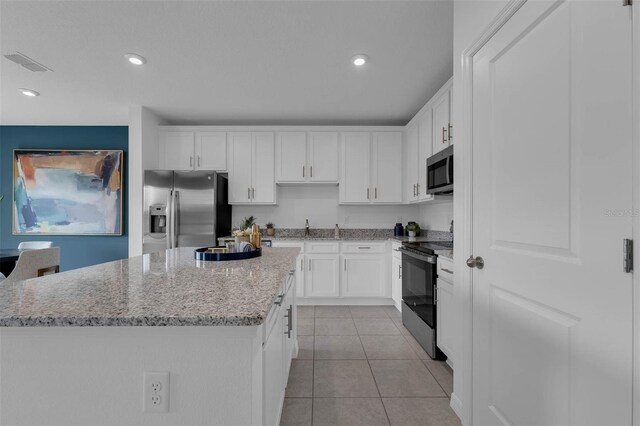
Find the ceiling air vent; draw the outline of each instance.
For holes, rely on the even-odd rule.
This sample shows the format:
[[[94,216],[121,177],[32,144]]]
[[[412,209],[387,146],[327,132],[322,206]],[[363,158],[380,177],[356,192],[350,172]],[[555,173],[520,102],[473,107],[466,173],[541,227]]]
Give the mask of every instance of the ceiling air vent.
[[[33,72],[41,72],[52,71],[51,69],[35,61],[23,54],[19,52],[15,52],[15,53],[4,55],[4,57],[24,67]]]

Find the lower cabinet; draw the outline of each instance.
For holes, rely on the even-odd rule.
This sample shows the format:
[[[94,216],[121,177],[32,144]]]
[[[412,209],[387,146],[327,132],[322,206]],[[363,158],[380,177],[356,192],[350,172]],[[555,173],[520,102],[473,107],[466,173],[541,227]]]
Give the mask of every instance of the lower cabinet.
[[[339,278],[339,259],[337,254],[308,254],[306,257],[307,269],[305,279],[305,297],[336,297],[340,296]]]
[[[291,362],[295,351],[296,331],[295,315],[296,310],[295,281],[295,273],[289,277],[265,322],[265,333],[266,337],[263,346],[263,425],[277,425],[280,419]]]
[[[437,345],[445,354],[449,358],[449,362],[453,364],[454,354],[454,344],[453,340],[454,332],[452,328],[455,320],[455,314],[453,302],[453,287],[452,278],[443,278],[439,275],[437,282]],[[445,269],[453,271],[452,263],[446,262],[451,265]],[[441,269],[442,260],[438,259],[439,265],[439,269]]]
[[[350,254],[342,256],[343,267],[342,276],[342,296],[349,297],[386,297],[385,285],[386,281],[385,267],[386,255],[381,255]]]
[[[402,293],[402,258],[400,252],[394,251],[400,246],[399,243],[396,247],[395,243],[392,247],[391,276],[391,293],[394,304],[401,311]]]

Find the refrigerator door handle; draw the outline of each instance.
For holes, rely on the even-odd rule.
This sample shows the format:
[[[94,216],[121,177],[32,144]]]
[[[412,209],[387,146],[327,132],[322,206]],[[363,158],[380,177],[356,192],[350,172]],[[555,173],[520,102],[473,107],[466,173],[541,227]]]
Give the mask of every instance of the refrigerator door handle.
[[[169,189],[167,200],[167,204],[166,211],[168,216],[166,226],[166,248],[168,249],[172,248],[172,207],[173,191]]]
[[[178,223],[178,209],[176,205],[178,200],[178,191],[173,189],[172,210],[172,218],[173,222],[172,227],[172,231],[173,239],[172,248],[177,248]]]

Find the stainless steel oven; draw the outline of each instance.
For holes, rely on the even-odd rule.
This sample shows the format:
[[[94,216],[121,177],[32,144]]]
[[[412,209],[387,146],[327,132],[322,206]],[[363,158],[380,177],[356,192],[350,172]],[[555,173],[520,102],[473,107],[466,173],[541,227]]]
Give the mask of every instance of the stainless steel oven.
[[[454,175],[453,156],[453,144],[440,152],[432,156],[427,159],[427,194],[449,194],[453,193],[453,181]]]

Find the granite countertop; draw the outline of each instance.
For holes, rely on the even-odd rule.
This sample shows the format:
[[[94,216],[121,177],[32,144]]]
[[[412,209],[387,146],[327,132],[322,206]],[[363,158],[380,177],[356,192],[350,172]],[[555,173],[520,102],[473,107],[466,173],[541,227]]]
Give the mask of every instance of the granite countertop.
[[[4,285],[0,284],[0,327],[31,326],[253,326],[261,324],[265,319],[283,282],[294,267],[299,248],[264,248],[262,257],[240,261],[208,262],[195,260],[193,248],[178,248],[162,252],[101,264],[43,277]]]
[[[310,229],[310,236],[305,236],[305,231],[301,228],[289,229],[277,229],[274,236],[263,235],[263,240],[280,241],[374,241],[378,240],[383,241],[392,240],[404,242],[418,242],[452,240],[452,234],[445,231],[439,231],[425,230],[426,235],[415,237],[394,237],[392,229],[354,229],[350,228],[340,229],[340,238],[334,238],[334,229]],[[234,238],[232,236],[218,238],[220,240],[230,240]]]

